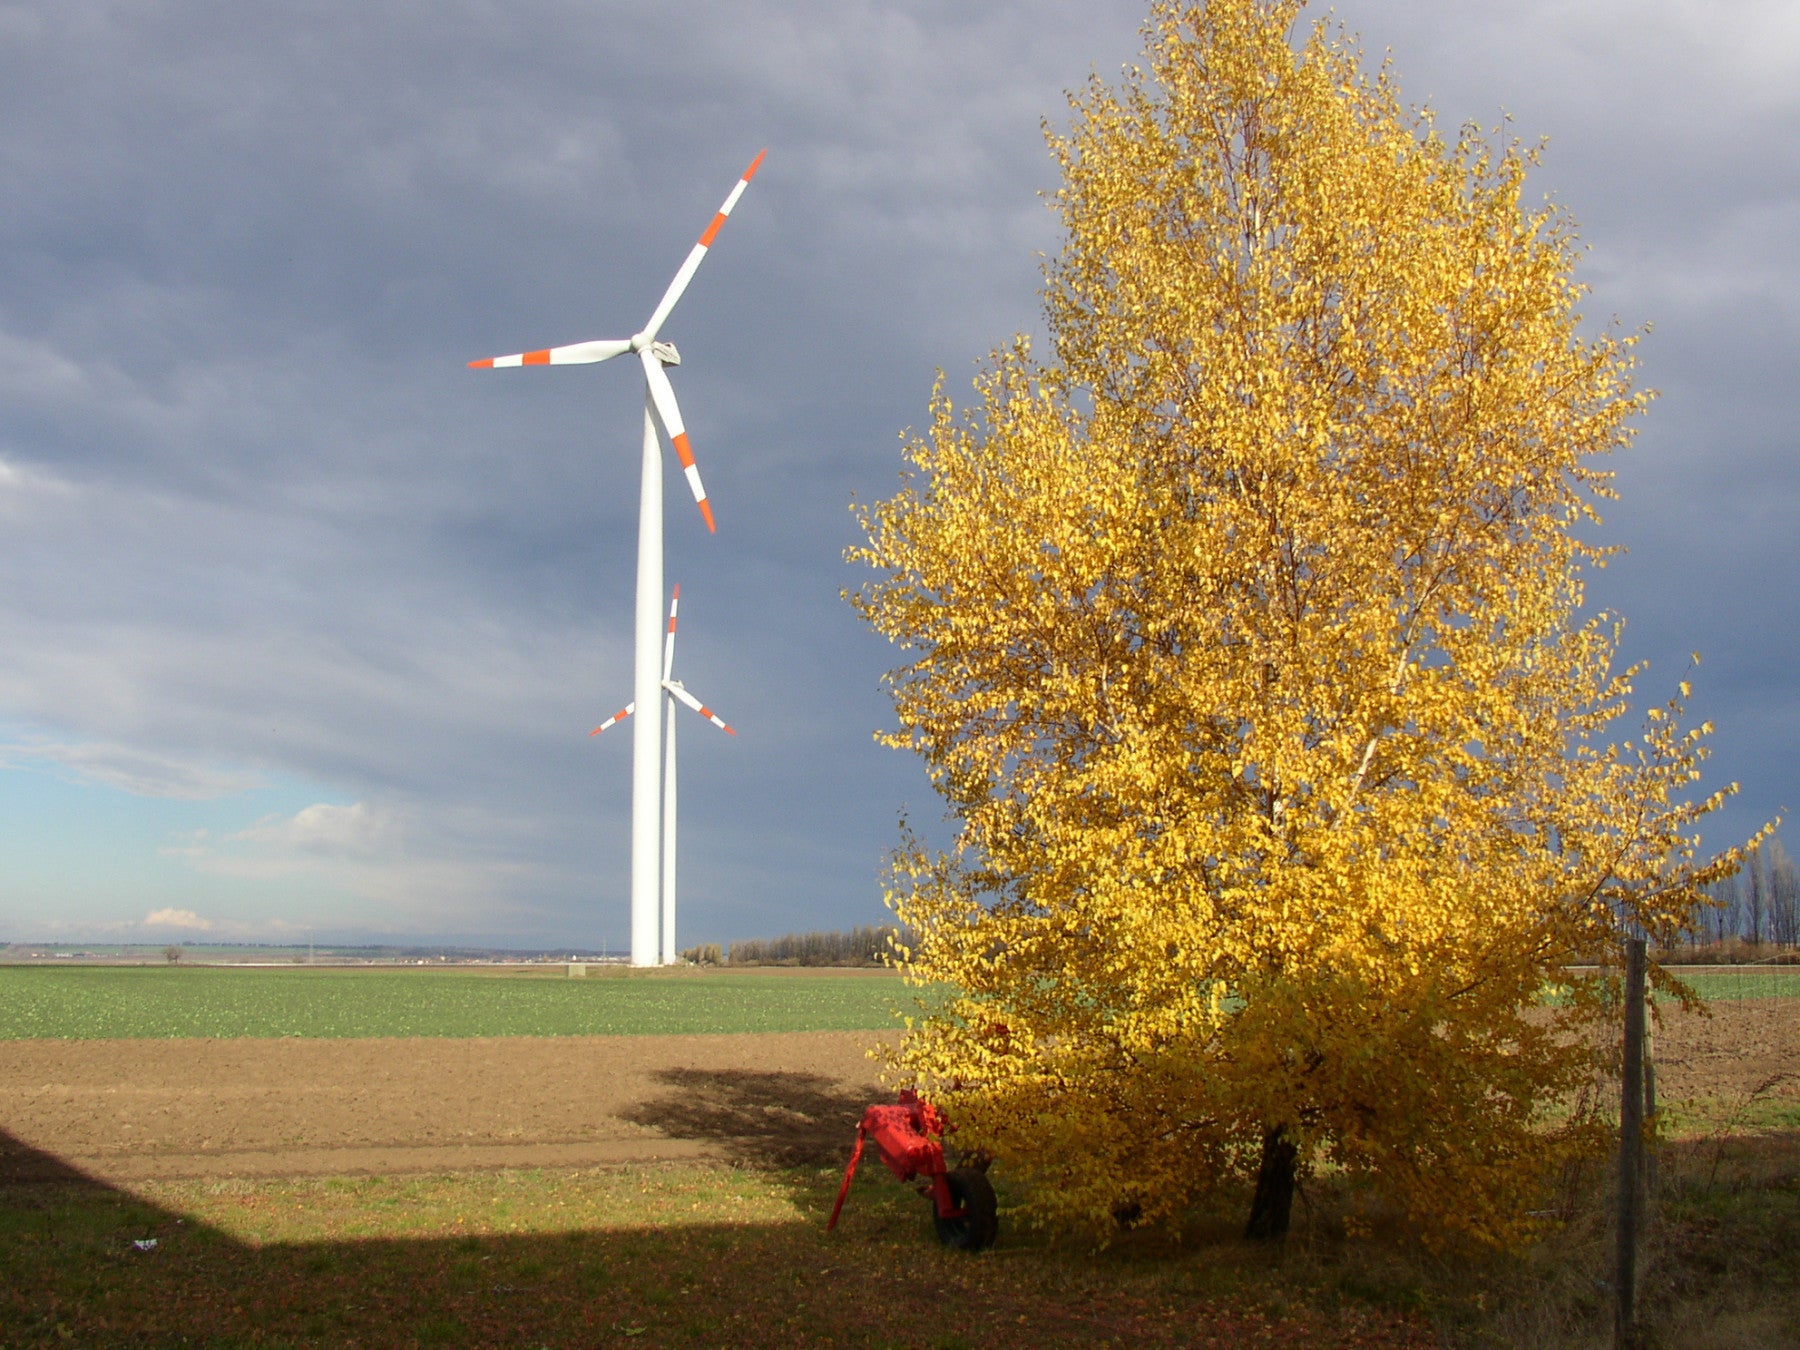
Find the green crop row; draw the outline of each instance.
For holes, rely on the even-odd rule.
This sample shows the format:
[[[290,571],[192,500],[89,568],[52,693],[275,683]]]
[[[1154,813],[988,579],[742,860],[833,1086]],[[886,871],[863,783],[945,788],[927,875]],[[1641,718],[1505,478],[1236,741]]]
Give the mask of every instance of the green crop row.
[[[1800,998],[1800,967],[1756,966],[1728,969],[1709,968],[1701,971],[1691,971],[1680,966],[1670,966],[1668,971],[1689,985],[1702,997],[1710,1001],[1731,1001],[1774,998]]]
[[[393,969],[244,969],[193,967],[12,967],[0,967],[0,1040],[47,1038],[301,1037],[306,1038],[628,1035],[885,1029],[896,1025],[892,1009],[909,1000],[897,977],[789,973],[680,975],[624,973],[578,979]]]

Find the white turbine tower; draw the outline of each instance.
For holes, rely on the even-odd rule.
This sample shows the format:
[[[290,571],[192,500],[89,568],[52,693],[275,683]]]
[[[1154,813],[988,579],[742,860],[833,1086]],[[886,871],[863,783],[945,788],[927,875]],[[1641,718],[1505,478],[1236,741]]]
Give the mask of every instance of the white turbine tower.
[[[680,364],[675,346],[658,340],[659,333],[716,236],[767,153],[759,151],[682,264],[644,327],[630,338],[598,340],[470,362],[472,368],[598,363],[629,352],[639,355],[646,383],[636,589],[634,703],[649,708],[661,687],[657,659],[657,631],[663,587],[662,480],[656,427],[659,421],[674,449],[710,533],[715,526],[665,366]],[[631,875],[631,961],[634,966],[657,965],[660,721],[646,715],[634,728]]]
[[[735,731],[672,676],[679,594],[679,584],[674,586],[663,653],[661,689],[665,695],[666,715],[663,777],[660,960],[665,965],[676,961],[675,923],[676,905],[676,847],[677,843],[676,702],[684,703],[727,734],[735,737]],[[637,710],[635,700],[588,734],[598,735]]]

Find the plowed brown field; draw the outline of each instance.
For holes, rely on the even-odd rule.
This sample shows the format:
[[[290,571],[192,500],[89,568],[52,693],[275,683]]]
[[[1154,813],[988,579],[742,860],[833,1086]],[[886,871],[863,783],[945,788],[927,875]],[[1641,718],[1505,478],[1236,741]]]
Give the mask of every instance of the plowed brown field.
[[[21,1179],[47,1155],[97,1178],[115,1182],[184,1177],[271,1177],[605,1164],[700,1158],[802,1162],[842,1159],[863,1105],[887,1095],[864,1049],[884,1039],[879,1033],[820,1033],[645,1037],[310,1040],[0,1041],[0,1179]],[[1655,1042],[1662,1101],[1735,1100],[1800,1065],[1800,1002],[1766,1000],[1717,1004],[1710,1019],[1669,1012]],[[1800,1082],[1791,1078],[1773,1090],[1780,1097],[1800,1096]]]
[[[846,1154],[862,1107],[882,1095],[875,1065],[863,1052],[881,1033],[817,1033],[638,1037],[280,1040],[29,1040],[0,1042],[0,1180],[20,1179],[48,1155],[101,1180],[328,1175],[596,1164],[708,1157],[795,1162]]]

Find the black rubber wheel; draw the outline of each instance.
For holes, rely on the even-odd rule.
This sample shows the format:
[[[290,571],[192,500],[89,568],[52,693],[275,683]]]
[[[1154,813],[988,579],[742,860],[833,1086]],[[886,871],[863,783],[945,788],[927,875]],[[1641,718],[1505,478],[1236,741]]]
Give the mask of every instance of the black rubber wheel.
[[[968,1211],[963,1217],[945,1218],[937,1216],[933,1203],[933,1218],[939,1242],[946,1247],[972,1252],[983,1250],[996,1240],[998,1229],[997,1200],[992,1186],[982,1169],[964,1167],[947,1173],[946,1180],[951,1196],[957,1207]]]

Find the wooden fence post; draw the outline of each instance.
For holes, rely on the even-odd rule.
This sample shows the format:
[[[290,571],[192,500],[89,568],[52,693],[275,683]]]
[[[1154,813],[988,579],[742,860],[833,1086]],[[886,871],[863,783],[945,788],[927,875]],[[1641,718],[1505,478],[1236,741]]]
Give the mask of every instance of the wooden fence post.
[[[1615,1350],[1635,1350],[1638,1344],[1636,1310],[1637,1261],[1642,1187],[1643,1114],[1645,1103],[1643,1068],[1645,1016],[1645,941],[1635,937],[1627,942],[1624,999],[1624,1039],[1622,1073],[1615,1268]]]
[[[1658,1136],[1655,1050],[1654,1027],[1647,994],[1642,1056],[1644,1095],[1644,1120],[1648,1138],[1644,1152],[1645,1203],[1647,1208],[1654,1205],[1658,1189]]]

